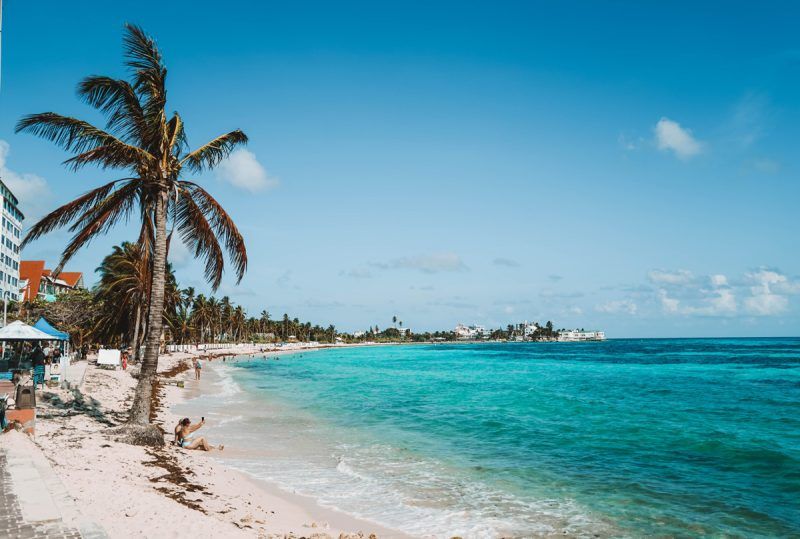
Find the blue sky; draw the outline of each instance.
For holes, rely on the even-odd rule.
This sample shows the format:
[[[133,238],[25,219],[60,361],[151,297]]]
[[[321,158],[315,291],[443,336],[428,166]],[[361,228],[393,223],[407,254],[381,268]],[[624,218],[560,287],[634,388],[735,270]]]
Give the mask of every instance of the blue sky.
[[[796,28],[800,7],[790,2],[743,3],[539,2],[274,3],[270,2],[30,2],[6,0],[3,20],[2,85],[0,92],[0,175],[21,195],[24,211],[33,218],[111,177],[99,171],[69,172],[60,165],[67,155],[45,141],[12,132],[22,114],[51,110],[100,122],[100,118],[75,98],[75,83],[88,74],[121,75],[122,23],[137,22],[157,38],[169,68],[170,108],[182,113],[192,146],[233,128],[243,128],[252,142],[219,171],[200,178],[232,214],[246,238],[250,259],[248,275],[238,287],[228,278],[220,290],[255,314],[265,307],[276,317],[285,313],[348,330],[388,326],[394,313],[412,329],[450,328],[458,322],[503,326],[513,321],[552,319],[556,326],[604,328],[610,336],[682,336],[797,335],[800,331],[800,290],[798,148],[800,117],[800,41]],[[69,267],[90,274],[113,243],[136,237],[133,222],[83,251]],[[63,232],[30,245],[22,255],[54,263],[67,236]],[[180,284],[203,289],[199,265],[177,248],[173,254]]]

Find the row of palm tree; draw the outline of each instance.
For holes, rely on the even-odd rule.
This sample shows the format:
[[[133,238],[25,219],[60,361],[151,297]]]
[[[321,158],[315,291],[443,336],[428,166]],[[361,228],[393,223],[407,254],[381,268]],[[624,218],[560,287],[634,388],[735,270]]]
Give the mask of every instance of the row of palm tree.
[[[235,305],[228,296],[217,297],[196,292],[193,287],[180,289],[171,266],[167,264],[165,274],[165,294],[163,313],[163,337],[166,342],[186,344],[255,341],[267,342],[291,340],[332,342],[336,335],[335,326],[324,327],[290,317],[285,313],[282,318],[273,320],[268,310],[262,310],[259,317],[250,317],[241,305]],[[148,329],[143,314],[147,310],[150,284],[149,273],[142,261],[142,247],[139,243],[124,242],[107,255],[96,270],[98,282],[93,291],[97,315],[92,320],[89,332],[95,342],[106,344],[130,344],[135,350],[139,348]]]

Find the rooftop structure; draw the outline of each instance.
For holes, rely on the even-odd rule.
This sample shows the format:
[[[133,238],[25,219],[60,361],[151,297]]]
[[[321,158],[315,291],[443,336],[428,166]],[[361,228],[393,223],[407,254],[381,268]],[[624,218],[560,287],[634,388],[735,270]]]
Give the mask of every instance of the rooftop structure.
[[[45,268],[45,261],[39,260],[35,261],[22,261],[19,266],[19,272],[21,299],[26,302],[38,298],[48,301],[54,301],[58,295],[70,290],[85,288],[82,272],[71,272],[63,271],[57,276],[53,275],[52,270]]]

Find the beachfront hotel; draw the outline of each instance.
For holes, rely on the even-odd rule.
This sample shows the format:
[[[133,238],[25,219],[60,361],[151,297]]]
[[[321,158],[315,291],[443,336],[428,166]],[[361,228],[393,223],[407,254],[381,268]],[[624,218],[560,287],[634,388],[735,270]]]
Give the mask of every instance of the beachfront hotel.
[[[18,207],[20,202],[0,178],[0,198],[2,198],[2,230],[0,234],[0,294],[2,299],[18,301],[19,297],[20,246],[22,235],[22,224],[24,216]]]
[[[68,291],[85,288],[82,272],[73,272],[63,271],[54,277],[52,270],[46,268],[44,260],[35,260],[31,261],[23,260],[19,266],[19,289],[22,301],[31,301],[38,298],[50,302],[55,301],[58,296]]]

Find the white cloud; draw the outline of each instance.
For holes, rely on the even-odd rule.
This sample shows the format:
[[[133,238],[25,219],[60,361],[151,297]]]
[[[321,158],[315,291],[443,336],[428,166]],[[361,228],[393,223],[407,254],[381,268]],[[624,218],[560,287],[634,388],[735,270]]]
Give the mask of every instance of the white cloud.
[[[234,152],[226,159],[221,162],[216,170],[217,176],[237,187],[251,192],[255,192],[274,187],[278,185],[278,181],[276,178],[269,176],[266,170],[258,161],[254,153],[244,149],[241,149]]]
[[[662,309],[665,313],[671,314],[675,314],[680,312],[680,303],[678,299],[670,298],[665,290],[662,289],[658,291],[658,296],[661,303]]]
[[[673,285],[672,292],[680,293],[686,302],[682,303],[679,299],[670,296],[668,292],[663,288],[658,291],[658,297],[663,311],[668,314],[673,314],[716,317],[723,316],[731,316],[737,313],[738,308],[735,294],[729,286],[727,277],[722,274],[715,274],[708,277],[709,286],[702,285],[700,279],[696,279],[683,269],[677,272],[663,272],[676,278],[663,280],[661,284]]]
[[[800,282],[792,282],[784,275],[777,271],[766,268],[761,268],[754,272],[748,272],[745,276],[746,280],[752,285],[750,288],[751,296],[744,300],[745,309],[751,314],[757,316],[771,316],[780,314],[788,310],[789,302],[787,295],[800,293]]]
[[[661,270],[658,269],[648,272],[648,279],[655,284],[679,285],[690,283],[694,278],[693,274],[687,270]]]
[[[702,152],[704,144],[693,137],[691,130],[684,128],[678,123],[663,116],[658,122],[654,128],[657,146],[660,150],[669,151],[673,151],[678,158],[683,159],[687,159]]]
[[[751,314],[757,316],[771,316],[780,314],[786,311],[788,307],[788,298],[775,294],[759,294],[746,298],[744,301],[745,308]]]
[[[52,195],[45,179],[35,174],[29,173],[19,173],[7,168],[7,160],[10,153],[10,145],[4,140],[0,140],[0,178],[9,188],[20,202],[20,209],[26,217],[26,222],[30,223],[36,221],[47,213],[49,207],[48,202]]]
[[[613,314],[623,314],[636,315],[638,308],[635,302],[628,300],[613,300],[597,306],[595,307],[595,311]]]
[[[710,279],[712,286],[717,287],[723,286],[727,286],[728,282],[726,276],[721,274],[710,275]]]
[[[421,255],[410,257],[405,257],[383,262],[372,263],[371,265],[380,269],[413,269],[429,274],[441,272],[460,272],[468,269],[460,257],[454,253],[435,253],[437,254]]]

